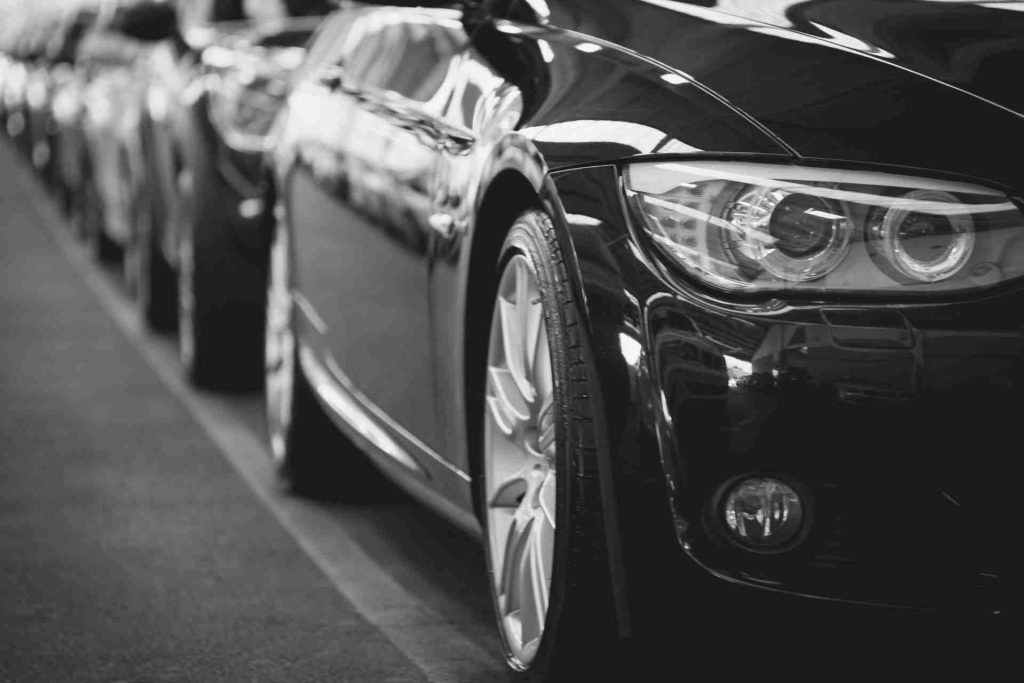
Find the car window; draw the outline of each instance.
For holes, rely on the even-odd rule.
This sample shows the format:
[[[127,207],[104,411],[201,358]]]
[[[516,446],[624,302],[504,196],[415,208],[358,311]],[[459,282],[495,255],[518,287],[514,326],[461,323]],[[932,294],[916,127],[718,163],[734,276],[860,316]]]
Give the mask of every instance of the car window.
[[[391,89],[411,99],[423,102],[429,100],[439,88],[444,79],[450,61],[457,47],[447,31],[436,27],[413,23],[404,25],[406,36],[406,47],[390,85]]]
[[[459,49],[458,36],[448,29],[425,18],[396,13],[390,17],[368,16],[364,24],[354,28],[346,54],[352,55],[345,65],[346,76],[359,87],[392,92],[414,101],[426,102],[433,98],[444,81],[455,53]]]
[[[353,26],[352,12],[342,12],[329,17],[317,28],[309,42],[307,54],[302,67],[302,73],[314,72],[328,65],[340,65],[347,64],[350,45],[350,37]]]
[[[345,46],[345,52],[348,58],[343,64],[348,80],[359,87],[378,89],[384,85],[401,50],[401,33],[399,28],[384,20],[386,15],[382,13],[373,13],[360,20],[353,26]]]

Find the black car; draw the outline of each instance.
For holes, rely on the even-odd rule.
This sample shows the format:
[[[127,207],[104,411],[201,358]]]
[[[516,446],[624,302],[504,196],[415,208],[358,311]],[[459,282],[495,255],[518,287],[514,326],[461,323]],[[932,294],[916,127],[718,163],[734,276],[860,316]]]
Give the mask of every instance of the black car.
[[[859,646],[834,628],[858,620],[1002,627],[1011,608],[1014,468],[1009,464],[1024,381],[1024,169],[1019,160],[1024,92],[1010,76],[1024,68],[1024,15],[1001,3],[807,1],[782,3],[645,0],[496,0],[433,8],[345,6],[322,26],[271,136],[273,181],[266,200],[272,233],[266,333],[267,411],[272,451],[283,477],[297,490],[360,493],[363,453],[394,481],[484,542],[499,629],[509,667],[540,680],[571,680],[582,665],[599,670],[620,660],[623,644],[656,633],[680,650],[680,672],[714,648],[734,657],[770,640],[777,658],[743,660],[753,670],[812,652],[811,635],[854,652]]]
[[[258,387],[262,382],[262,332],[264,307],[265,243],[260,231],[264,182],[263,143],[286,93],[290,76],[305,56],[303,46],[331,6],[321,0],[273,0],[251,3],[215,0],[181,3],[166,38],[156,46],[147,61],[147,104],[139,131],[146,157],[145,190],[127,258],[142,317],[152,329],[178,332],[180,354],[187,378],[204,388],[241,389]]]

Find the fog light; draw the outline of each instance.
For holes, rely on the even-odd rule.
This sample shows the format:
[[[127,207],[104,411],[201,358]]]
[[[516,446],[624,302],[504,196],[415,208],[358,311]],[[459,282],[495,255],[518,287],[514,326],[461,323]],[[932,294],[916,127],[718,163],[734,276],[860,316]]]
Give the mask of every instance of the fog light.
[[[794,487],[780,480],[768,477],[742,479],[729,489],[724,497],[722,511],[725,526],[734,542],[749,550],[764,552],[775,552],[787,549],[797,542],[805,526],[805,503]]]

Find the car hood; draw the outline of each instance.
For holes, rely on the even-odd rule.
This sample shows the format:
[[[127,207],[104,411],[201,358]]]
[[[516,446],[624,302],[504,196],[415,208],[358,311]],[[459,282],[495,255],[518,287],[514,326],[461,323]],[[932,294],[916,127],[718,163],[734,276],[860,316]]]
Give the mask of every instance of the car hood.
[[[755,30],[761,25],[782,30],[775,35],[799,41],[801,35],[900,67],[1024,114],[1024,91],[1012,76],[1024,70],[1024,2],[970,2],[863,0],[816,0],[801,2],[789,0],[720,0],[714,3],[663,3],[711,5],[714,12],[747,22]],[[718,21],[731,21],[721,16]]]
[[[811,0],[804,2],[771,0],[553,0],[551,24],[610,41],[683,72],[762,124],[799,156],[912,167],[969,175],[1024,190],[1024,176],[1018,160],[1024,136],[1024,93],[1013,76],[1024,71],[1024,2],[942,2],[934,0]]]

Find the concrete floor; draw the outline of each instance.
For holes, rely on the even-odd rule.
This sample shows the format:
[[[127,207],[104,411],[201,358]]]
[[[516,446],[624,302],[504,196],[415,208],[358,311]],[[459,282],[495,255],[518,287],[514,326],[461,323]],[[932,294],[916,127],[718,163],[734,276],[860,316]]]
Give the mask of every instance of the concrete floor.
[[[112,277],[84,274],[69,247],[53,207],[6,142],[0,148],[0,445],[0,681],[481,681],[506,679],[493,638],[477,546],[408,500],[376,507],[367,515],[343,507],[292,500],[274,487],[262,442],[257,399],[197,396],[165,371],[174,361],[168,340],[149,339],[111,314],[128,310],[127,301],[109,303]]]

